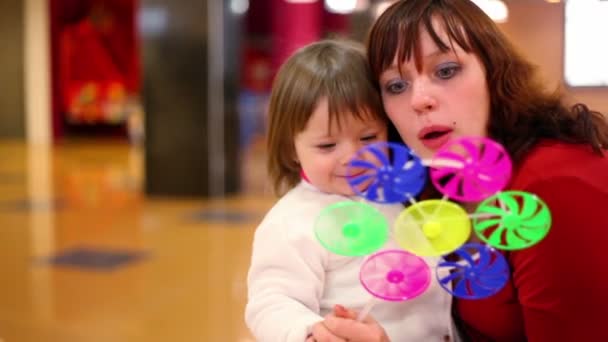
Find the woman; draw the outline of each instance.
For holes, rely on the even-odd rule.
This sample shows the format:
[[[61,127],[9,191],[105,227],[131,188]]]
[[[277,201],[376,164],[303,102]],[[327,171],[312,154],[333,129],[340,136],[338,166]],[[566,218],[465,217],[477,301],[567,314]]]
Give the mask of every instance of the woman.
[[[492,21],[472,2],[464,0],[402,0],[392,5],[375,23],[368,38],[368,57],[387,113],[403,141],[424,158],[429,158],[448,141],[463,136],[486,136],[504,144],[514,162],[514,173],[508,188],[535,193],[546,202],[553,215],[552,228],[544,240],[528,249],[505,253],[511,269],[510,281],[498,294],[483,300],[453,300],[454,319],[464,340],[487,341],[608,341],[608,330],[605,326],[608,315],[607,273],[602,271],[608,242],[608,156],[608,125],[605,117],[581,104],[568,108],[559,92],[547,93],[536,76],[535,68],[519,55]],[[335,311],[313,335],[316,341],[388,341],[382,329],[372,318],[363,324],[352,320],[356,312],[341,309]]]

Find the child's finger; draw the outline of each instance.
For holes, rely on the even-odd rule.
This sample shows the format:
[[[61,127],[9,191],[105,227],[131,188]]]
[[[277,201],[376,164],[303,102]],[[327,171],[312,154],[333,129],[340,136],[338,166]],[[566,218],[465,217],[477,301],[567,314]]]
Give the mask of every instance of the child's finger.
[[[312,329],[312,336],[308,337],[306,341],[309,342],[310,340],[314,341],[323,342],[346,342],[346,340],[337,336],[327,329],[323,322],[321,322],[314,325]]]
[[[334,308],[334,315],[337,317],[348,319],[355,319],[357,318],[357,314],[358,313],[353,310],[346,309],[344,306],[340,305],[335,305]]]
[[[369,316],[362,322],[358,322],[353,319],[347,319],[329,316],[324,320],[324,325],[333,335],[338,336],[346,341],[359,342],[385,342],[389,341],[388,337],[383,329],[373,318]]]

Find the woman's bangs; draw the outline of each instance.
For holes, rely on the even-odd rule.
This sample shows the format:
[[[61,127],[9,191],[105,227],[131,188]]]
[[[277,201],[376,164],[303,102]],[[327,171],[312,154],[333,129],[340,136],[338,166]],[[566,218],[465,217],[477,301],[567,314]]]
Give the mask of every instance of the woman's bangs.
[[[461,18],[447,15],[438,7],[429,6],[424,8],[418,16],[406,16],[406,18],[417,18],[413,20],[404,20],[397,12],[393,17],[385,18],[383,23],[379,23],[379,29],[372,33],[370,37],[370,61],[375,75],[379,75],[391,67],[396,58],[398,67],[413,58],[418,69],[422,68],[422,59],[419,42],[421,29],[426,30],[439,50],[443,52],[454,50],[453,41],[468,53],[472,50]],[[440,38],[443,30],[448,38],[447,42]],[[376,51],[382,51],[382,53],[373,53]]]

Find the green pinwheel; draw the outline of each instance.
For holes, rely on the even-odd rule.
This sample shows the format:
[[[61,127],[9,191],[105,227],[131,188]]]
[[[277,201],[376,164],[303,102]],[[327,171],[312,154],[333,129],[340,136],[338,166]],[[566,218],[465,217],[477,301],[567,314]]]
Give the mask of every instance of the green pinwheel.
[[[536,195],[521,191],[505,191],[488,198],[479,205],[473,217],[473,229],[480,239],[497,249],[508,250],[517,250],[527,248],[541,241],[547,234],[551,226],[551,213],[546,204]]]

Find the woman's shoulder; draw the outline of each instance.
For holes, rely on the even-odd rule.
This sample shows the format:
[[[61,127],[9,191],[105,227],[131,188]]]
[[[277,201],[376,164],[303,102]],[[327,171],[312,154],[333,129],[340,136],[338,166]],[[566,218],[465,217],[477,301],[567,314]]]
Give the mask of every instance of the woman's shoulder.
[[[601,156],[593,151],[589,145],[579,144],[575,144],[552,140],[542,140],[528,153],[516,168],[514,173],[511,188],[524,188],[538,182],[565,179],[577,179],[595,187],[602,187],[608,190],[608,150]]]

